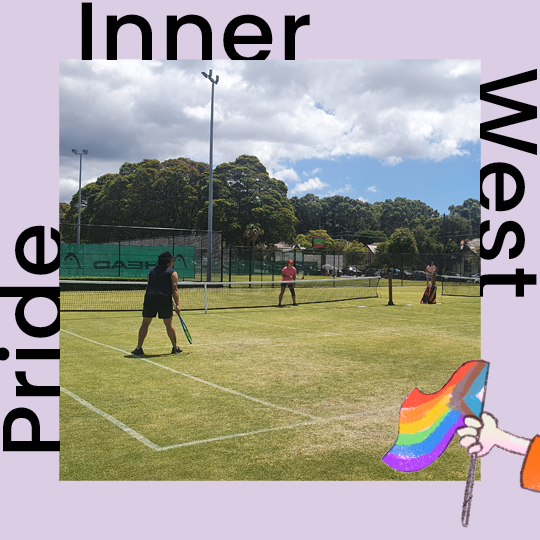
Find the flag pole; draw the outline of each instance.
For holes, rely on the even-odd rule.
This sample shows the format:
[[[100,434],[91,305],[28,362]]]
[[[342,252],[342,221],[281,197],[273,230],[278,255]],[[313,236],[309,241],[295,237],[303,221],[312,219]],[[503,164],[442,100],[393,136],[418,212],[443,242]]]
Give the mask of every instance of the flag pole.
[[[388,283],[389,299],[388,306],[392,306],[394,305],[392,295],[392,278],[393,274],[392,269],[389,269],[388,276]]]
[[[462,514],[461,518],[463,527],[467,527],[469,523],[470,514],[474,483],[477,458],[477,454],[472,454],[470,460],[468,474],[465,487],[464,498],[462,510]]]
[[[477,453],[473,453],[470,458],[469,468],[465,488],[461,519],[463,527],[467,527],[469,523],[473,492],[474,483],[477,458]],[[480,419],[483,413],[485,400],[485,394],[487,390],[487,381],[489,370],[489,362],[486,362],[487,371],[484,386],[484,391],[482,396],[480,412],[478,418]]]

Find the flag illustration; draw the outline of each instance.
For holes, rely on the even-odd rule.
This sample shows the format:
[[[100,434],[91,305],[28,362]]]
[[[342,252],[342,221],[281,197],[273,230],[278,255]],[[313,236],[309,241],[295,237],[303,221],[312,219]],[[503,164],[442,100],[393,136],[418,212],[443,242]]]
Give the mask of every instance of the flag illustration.
[[[480,417],[482,413],[489,363],[481,360],[466,362],[456,371],[440,391],[430,394],[425,394],[416,388],[407,396],[400,410],[398,435],[395,443],[382,459],[389,467],[402,472],[415,472],[423,469],[432,464],[447,448],[457,429],[465,425],[463,418],[470,415]]]

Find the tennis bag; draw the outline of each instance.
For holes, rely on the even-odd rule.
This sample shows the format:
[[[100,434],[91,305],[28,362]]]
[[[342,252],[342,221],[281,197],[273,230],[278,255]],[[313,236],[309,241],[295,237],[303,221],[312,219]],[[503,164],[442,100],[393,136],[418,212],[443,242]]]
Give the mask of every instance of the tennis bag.
[[[428,300],[428,304],[436,304],[436,296],[437,288],[436,286],[432,286],[431,288]]]
[[[421,300],[421,304],[429,304],[430,292],[431,287],[428,285],[425,290],[424,292]]]

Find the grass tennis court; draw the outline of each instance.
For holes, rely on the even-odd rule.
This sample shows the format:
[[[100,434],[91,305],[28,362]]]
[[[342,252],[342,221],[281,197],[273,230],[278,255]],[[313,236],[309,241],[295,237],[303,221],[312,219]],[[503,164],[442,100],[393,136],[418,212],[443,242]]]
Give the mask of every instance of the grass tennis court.
[[[438,305],[420,305],[424,282],[394,288],[394,306],[389,306],[385,280],[380,282],[378,298],[282,308],[236,309],[183,313],[195,344],[189,346],[176,319],[175,325],[183,354],[172,356],[162,321],[154,320],[145,343],[145,359],[131,356],[140,323],[139,313],[61,313],[60,480],[466,480],[469,456],[453,441],[444,455],[424,471],[410,474],[395,472],[380,460],[396,439],[399,406],[415,386],[426,392],[438,391],[462,362],[480,358],[480,298],[438,297]],[[288,291],[283,302],[291,302]]]

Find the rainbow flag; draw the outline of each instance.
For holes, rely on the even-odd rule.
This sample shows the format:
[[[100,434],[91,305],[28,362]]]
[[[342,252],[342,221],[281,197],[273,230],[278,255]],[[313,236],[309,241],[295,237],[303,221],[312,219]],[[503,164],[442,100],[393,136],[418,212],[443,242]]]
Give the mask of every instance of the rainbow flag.
[[[470,415],[480,417],[482,413],[489,363],[480,360],[466,362],[456,371],[440,391],[430,394],[425,394],[416,388],[409,394],[403,403],[399,415],[399,428],[396,442],[382,459],[389,467],[402,472],[415,472],[423,469],[432,464],[446,449],[458,428],[464,426],[463,417]]]

